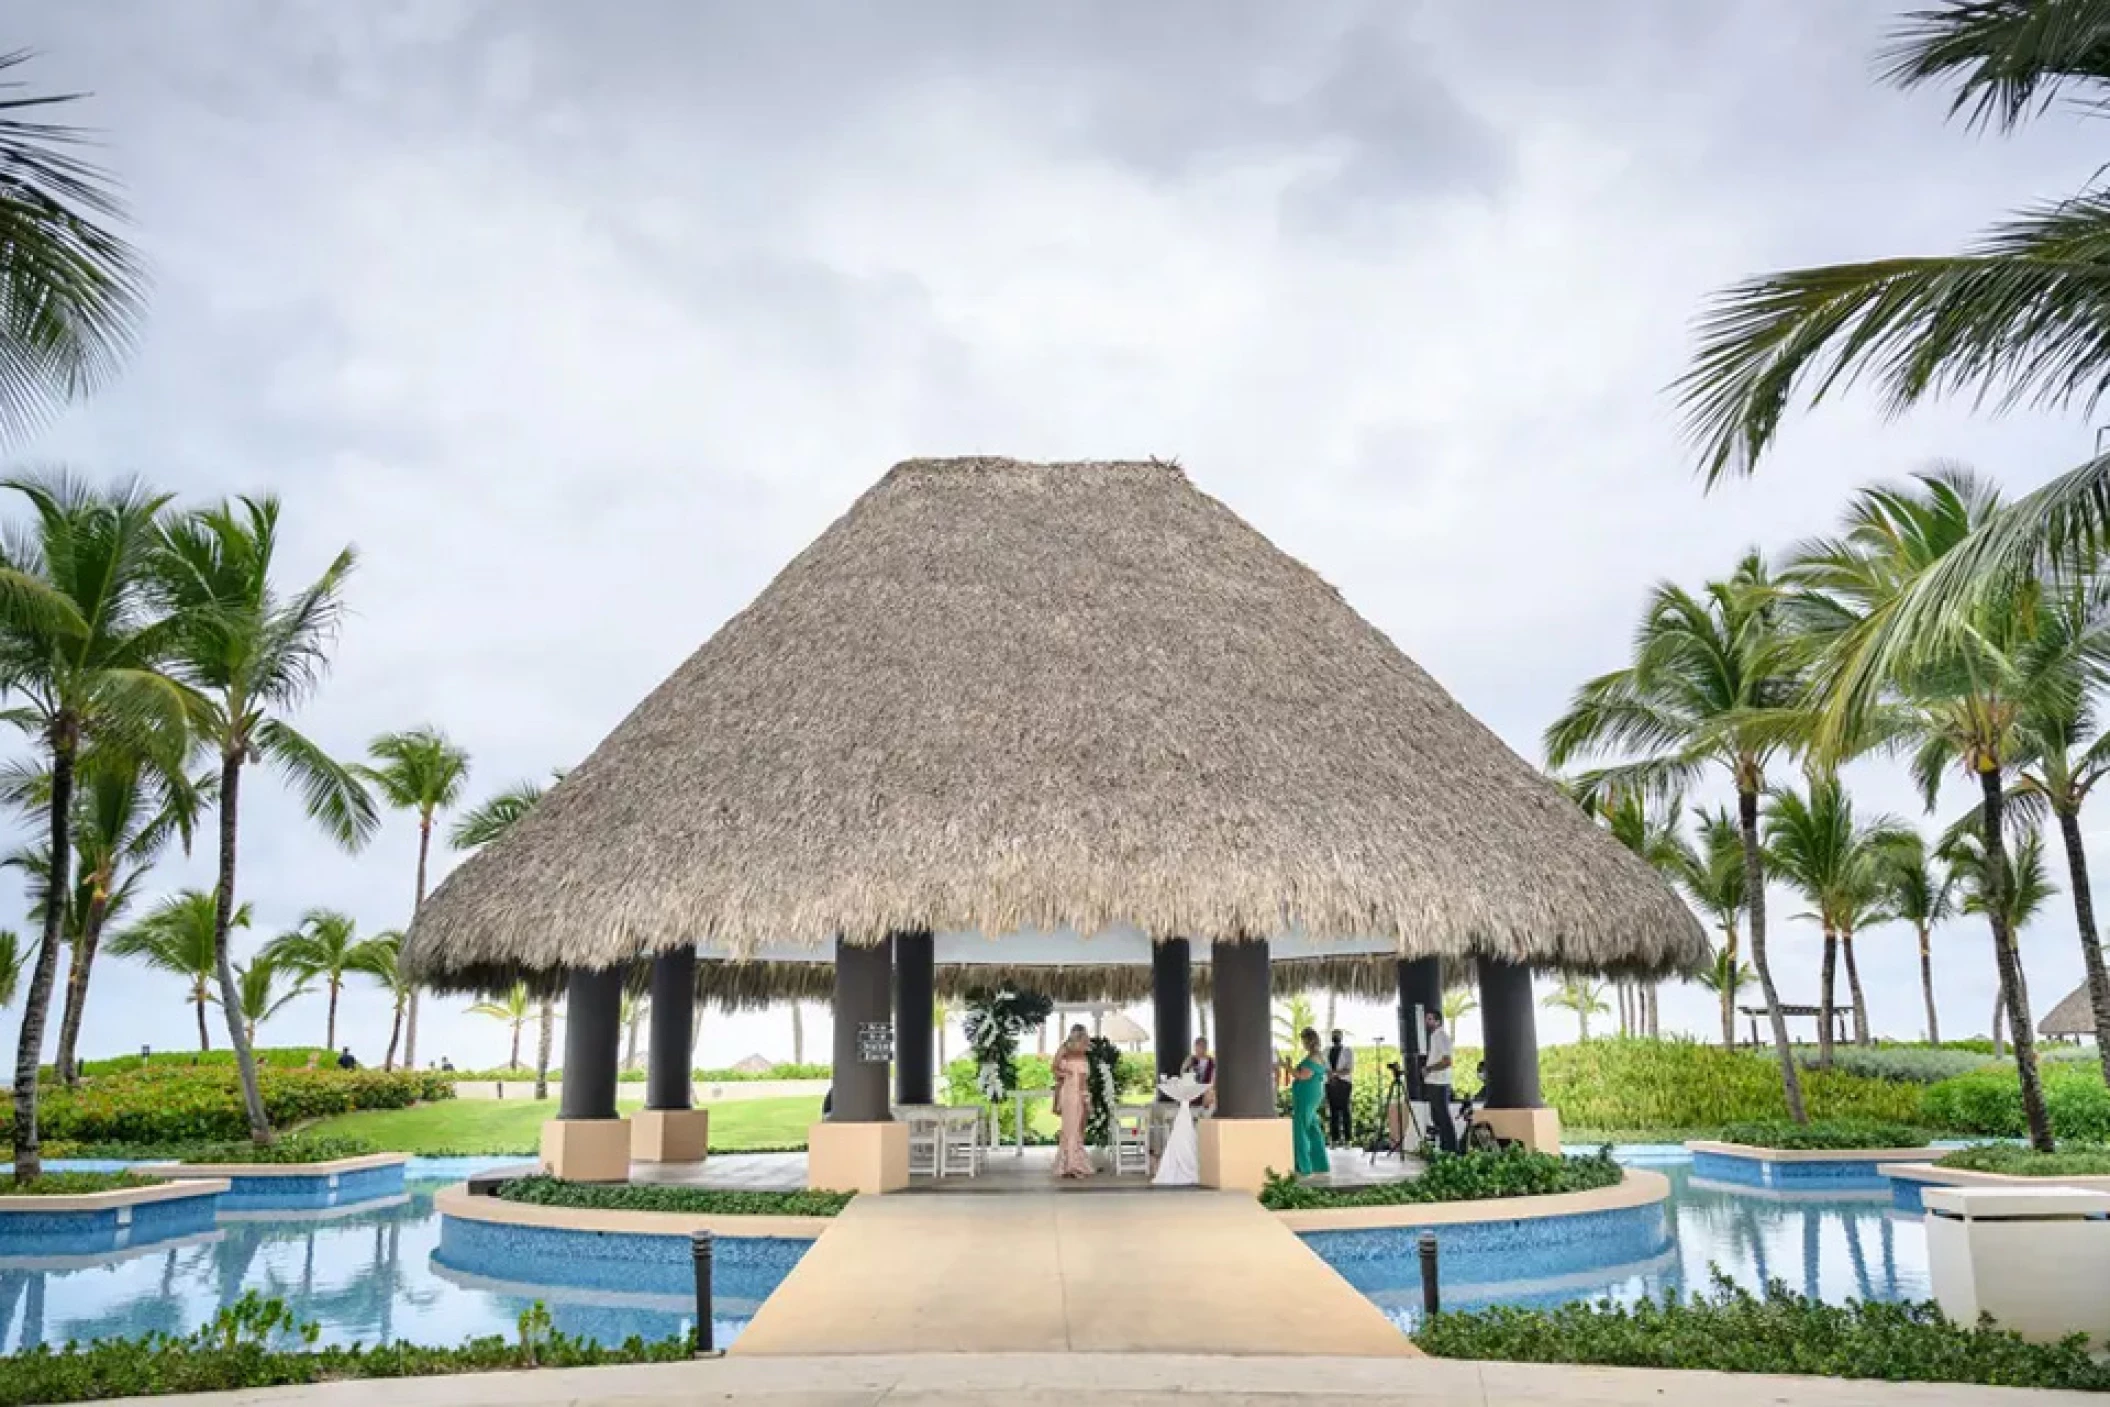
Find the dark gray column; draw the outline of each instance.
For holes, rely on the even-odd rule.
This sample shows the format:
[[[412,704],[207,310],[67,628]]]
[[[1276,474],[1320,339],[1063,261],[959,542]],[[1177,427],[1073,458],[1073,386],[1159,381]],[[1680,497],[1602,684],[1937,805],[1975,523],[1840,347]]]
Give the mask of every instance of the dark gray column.
[[[691,1060],[697,986],[695,948],[690,946],[663,953],[654,958],[651,971],[646,1106],[649,1110],[688,1110],[693,1106]]]
[[[596,970],[572,970],[568,975],[564,1066],[559,1117],[566,1120],[596,1120],[617,1118],[616,1098],[621,1035],[620,1008],[625,972],[620,966]]]
[[[898,933],[892,938],[893,956],[896,1102],[904,1105],[933,1104],[934,937],[930,932]]]
[[[1263,940],[1232,942],[1219,940],[1213,943],[1211,953],[1213,1000],[1218,1047],[1217,1118],[1259,1119],[1276,1117],[1270,1011],[1270,972],[1268,944]]]
[[[1156,942],[1152,949],[1153,1028],[1156,1053],[1156,1069],[1159,1079],[1178,1075],[1191,1046],[1190,1017],[1192,994],[1191,944],[1183,937]]]
[[[1421,1064],[1416,1057],[1425,1047],[1425,1030],[1419,1023],[1415,1007],[1441,1012],[1444,983],[1443,959],[1432,956],[1418,959],[1401,959],[1396,963],[1402,1059],[1408,1098],[1423,1098]]]
[[[891,1026],[892,941],[863,947],[837,939],[833,1003],[833,1094],[828,1121],[848,1123],[889,1122],[888,1065],[882,1061],[867,1062],[859,1059],[859,1027],[868,1024]]]
[[[1477,961],[1480,1010],[1486,1068],[1483,1107],[1506,1109],[1538,1108],[1541,1104],[1535,1019],[1535,1009],[1529,968],[1482,956]]]

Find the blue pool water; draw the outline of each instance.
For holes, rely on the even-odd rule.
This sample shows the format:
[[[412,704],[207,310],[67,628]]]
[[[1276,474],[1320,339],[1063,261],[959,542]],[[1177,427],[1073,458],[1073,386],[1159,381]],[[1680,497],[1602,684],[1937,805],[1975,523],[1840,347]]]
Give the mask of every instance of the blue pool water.
[[[533,1285],[536,1266],[468,1254],[440,1264],[441,1225],[432,1203],[438,1189],[508,1159],[414,1159],[407,1170],[406,1195],[367,1209],[338,1209],[320,1216],[256,1214],[167,1244],[115,1254],[0,1264],[0,1348],[195,1328],[248,1289],[285,1300],[299,1317],[317,1322],[329,1343],[389,1339],[444,1345],[487,1334],[511,1335],[521,1310],[541,1298],[561,1330],[613,1343],[631,1335],[660,1339],[690,1330],[687,1287],[647,1280],[616,1282],[623,1288],[561,1289]],[[1479,1254],[1468,1242],[1454,1241],[1441,1276],[1446,1306],[1498,1302],[1545,1304],[1610,1295],[1621,1300],[1706,1285],[1710,1263],[1754,1289],[1770,1277],[1830,1301],[1929,1297],[1925,1243],[1918,1219],[1892,1210],[1887,1193],[1770,1195],[1759,1191],[1694,1185],[1683,1149],[1620,1149],[1623,1162],[1655,1168],[1671,1179],[1667,1244],[1651,1235],[1645,1218],[1606,1224],[1596,1252],[1572,1238],[1547,1238],[1525,1251]],[[1310,1243],[1404,1327],[1419,1314],[1420,1290],[1412,1239],[1352,1246],[1314,1237]],[[766,1257],[720,1269],[712,1318],[719,1344],[728,1343],[791,1261]]]

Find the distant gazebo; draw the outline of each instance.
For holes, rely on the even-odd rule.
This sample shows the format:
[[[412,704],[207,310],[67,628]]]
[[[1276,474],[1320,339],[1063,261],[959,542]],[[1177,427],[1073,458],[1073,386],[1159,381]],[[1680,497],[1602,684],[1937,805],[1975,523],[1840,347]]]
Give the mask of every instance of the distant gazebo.
[[[1695,970],[1711,958],[1698,922],[1657,874],[1595,825],[1324,583],[1166,462],[1033,463],[965,458],[899,464],[715,634],[505,836],[466,861],[424,902],[405,959],[416,979],[439,988],[489,990],[526,975],[566,974],[569,996],[563,1108],[542,1137],[543,1162],[561,1177],[623,1179],[631,1161],[703,1156],[704,1113],[690,1109],[689,1046],[698,983],[760,994],[781,978],[833,1002],[833,1101],[809,1136],[808,1179],[814,1186],[887,1191],[906,1182],[906,1133],[889,1106],[932,1101],[932,1006],[942,985],[982,968],[1124,969],[1150,993],[1158,1068],[1175,1070],[1189,1043],[1196,963],[1204,963],[1219,1066],[1215,1115],[1203,1127],[1203,1181],[1247,1188],[1291,1162],[1288,1126],[1275,1112],[1269,1006],[1276,955],[1398,997],[1402,1015],[1441,1006],[1445,964],[1476,970],[1486,1048],[1485,1118],[1505,1137],[1557,1147],[1558,1122],[1539,1100],[1533,969],[1652,975]],[[627,1122],[615,1110],[616,1012],[625,972],[644,959],[654,968],[646,1110]]]
[[[2068,1039],[2093,1038],[2097,1034],[2087,981],[2066,996],[2041,1018],[2038,1028],[2041,1035]]]

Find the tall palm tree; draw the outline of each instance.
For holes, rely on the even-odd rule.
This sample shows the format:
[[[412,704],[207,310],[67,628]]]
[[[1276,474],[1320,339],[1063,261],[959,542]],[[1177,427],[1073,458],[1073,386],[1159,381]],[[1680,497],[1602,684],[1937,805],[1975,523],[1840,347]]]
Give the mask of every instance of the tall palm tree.
[[[1674,876],[1691,904],[1722,934],[1722,945],[1717,951],[1716,976],[1728,975],[1718,982],[1701,982],[1718,994],[1724,1047],[1735,1045],[1735,1000],[1738,989],[1747,983],[1737,977],[1750,971],[1740,960],[1739,925],[1744,907],[1745,880],[1741,838],[1735,818],[1725,809],[1694,809],[1699,844],[1686,846],[1682,872]]]
[[[419,834],[414,895],[413,918],[426,894],[429,852],[436,815],[457,802],[469,775],[470,755],[434,727],[422,727],[378,737],[368,747],[374,765],[356,768],[390,807],[416,814]],[[404,1042],[404,1064],[415,1067],[418,1024],[418,998],[414,989],[409,1004]]]
[[[268,953],[261,953],[247,965],[236,965],[240,1017],[248,1041],[253,1047],[256,1041],[258,1028],[292,1001],[306,993],[305,980],[286,965],[271,958]],[[279,989],[282,977],[291,983],[283,990]]]
[[[795,999],[789,1003],[790,1007],[792,1042],[792,1058],[795,1065],[804,1064],[804,1036],[801,1003]],[[940,1065],[944,1064],[941,1056]]]
[[[624,1063],[626,1070],[639,1068],[639,1045],[641,1030],[650,1013],[649,964],[638,964],[626,980],[619,1007],[619,1021],[626,1033]]]
[[[19,935],[12,929],[0,929],[0,1008],[12,1006],[19,991],[21,975],[26,956],[22,950]]]
[[[1571,782],[1564,785],[1608,832],[1631,852],[1674,883],[1693,869],[1696,857],[1679,832],[1678,819],[1683,807],[1682,797],[1672,792],[1658,807],[1638,788],[1592,787]],[[1616,984],[1619,997],[1622,1033],[1657,1034],[1655,985],[1621,981]]]
[[[521,1069],[520,1048],[522,1032],[535,1009],[535,1001],[525,983],[516,982],[501,999],[487,999],[468,1008],[467,1013],[505,1022],[509,1029],[511,1042],[507,1069],[515,1070]]]
[[[537,1002],[538,1036],[534,1086],[534,1098],[539,1101],[548,1098],[549,1071],[552,1062],[555,1028],[557,1017],[556,998],[545,989]]]
[[[475,850],[498,839],[532,809],[547,791],[543,783],[521,782],[490,797],[458,818],[449,835],[449,844],[457,850]]]
[[[357,946],[352,953],[349,968],[373,979],[389,994],[392,1004],[391,1032],[383,1064],[384,1071],[394,1068],[407,1007],[413,985],[399,964],[404,937],[399,931],[389,930],[375,935]]]
[[[12,438],[55,408],[87,392],[106,379],[129,346],[143,302],[143,281],[136,254],[113,228],[124,216],[111,179],[77,155],[88,139],[80,130],[45,119],[83,95],[6,92],[17,85],[0,82],[0,125],[0,440]],[[30,52],[0,53],[0,77],[29,60]]]
[[[1938,871],[1923,837],[1915,832],[1887,848],[1880,875],[1884,902],[1895,919],[1912,924],[1917,940],[1929,1043],[1940,1044],[1939,1021],[1932,974],[1931,937],[1934,926],[1954,914],[1956,878],[1951,870]]]
[[[1477,997],[1472,987],[1464,985],[1447,988],[1442,997],[1442,1011],[1446,1027],[1454,1032],[1460,1019],[1478,1009]]]
[[[109,942],[112,957],[138,960],[155,969],[181,977],[188,983],[186,999],[195,1007],[201,1053],[212,1050],[206,1008],[216,1000],[212,987],[217,974],[217,902],[214,893],[187,889],[163,900],[133,925],[116,933]],[[248,927],[251,906],[244,904],[237,909],[232,921],[234,927]]]
[[[1808,1122],[1800,1081],[1765,947],[1764,863],[1759,834],[1759,804],[1769,764],[1802,735],[1801,645],[1781,626],[1778,591],[1756,552],[1746,555],[1728,580],[1709,584],[1698,596],[1668,583],[1654,589],[1637,634],[1633,664],[1584,683],[1565,714],[1548,728],[1545,740],[1549,763],[1558,769],[1587,754],[1622,752],[1634,760],[1600,768],[1583,779],[1608,787],[1637,787],[1658,795],[1689,790],[1710,767],[1726,771],[1736,791],[1752,959],[1764,994],[1788,1111],[1795,1122]]]
[[[43,855],[55,891],[75,872],[72,845],[78,763],[84,750],[106,743],[150,757],[167,772],[179,769],[190,742],[187,723],[191,700],[160,669],[168,639],[145,589],[148,561],[164,499],[130,483],[99,493],[64,475],[0,481],[27,501],[32,520],[0,543],[0,690],[14,705],[0,716],[32,736],[49,777]],[[37,1116],[42,1048],[68,906],[62,899],[42,905],[40,936],[20,1024],[14,1087],[13,1155],[16,1182],[31,1182],[42,1172]]]
[[[2041,833],[2025,826],[2017,837],[2000,896],[2010,946],[2017,944],[2019,934],[2056,892],[2046,867]],[[1949,863],[1952,882],[1963,896],[1961,908],[1964,913],[1988,914],[1992,900],[1986,852],[1981,837],[1969,826],[1954,828],[1940,852]],[[1993,1025],[1994,1055],[2001,1054],[2001,1022],[2012,1013],[2012,997],[2003,984],[1996,998]]]
[[[1542,1005],[1550,1009],[1558,1008],[1572,1011],[1578,1018],[1580,1040],[1586,1042],[1590,1040],[1589,1020],[1591,1016],[1604,1014],[1610,1009],[1603,998],[1604,984],[1583,976],[1570,975],[1564,979],[1557,989],[1542,999]]]
[[[1728,949],[1717,949],[1712,964],[1693,975],[1693,981],[1700,986],[1719,995],[1725,1008],[1733,1014],[1735,997],[1740,991],[1754,983],[1756,977],[1749,965],[1738,961]],[[1724,1041],[1725,1046],[1734,1046],[1733,1024],[1729,1029]]]
[[[174,663],[179,677],[205,696],[201,729],[218,762],[219,844],[217,974],[254,1142],[268,1144],[272,1137],[245,1032],[235,1016],[240,1004],[227,943],[236,904],[236,876],[242,772],[252,760],[272,765],[296,789],[309,816],[346,850],[360,848],[376,827],[375,807],[356,774],[294,728],[284,717],[311,693],[326,671],[341,611],[343,586],[356,561],[350,547],[341,552],[312,584],[285,598],[272,583],[280,510],[277,498],[238,498],[164,522],[154,556],[156,586],[174,624]]]
[[[340,911],[318,908],[307,911],[296,928],[281,934],[265,945],[262,956],[303,983],[319,979],[324,983],[328,999],[325,1047],[337,1050],[337,1014],[344,978],[349,973],[370,970],[365,950],[372,941],[358,938],[356,920]]]

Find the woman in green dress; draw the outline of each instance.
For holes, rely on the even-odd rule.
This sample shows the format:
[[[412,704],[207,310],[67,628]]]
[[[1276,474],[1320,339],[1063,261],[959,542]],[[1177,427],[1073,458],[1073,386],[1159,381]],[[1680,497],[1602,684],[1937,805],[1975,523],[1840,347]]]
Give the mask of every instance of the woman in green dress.
[[[1305,1054],[1292,1073],[1292,1117],[1295,1169],[1300,1176],[1330,1171],[1321,1114],[1326,1068],[1321,1052],[1320,1038],[1314,1029],[1306,1028],[1299,1037]]]

